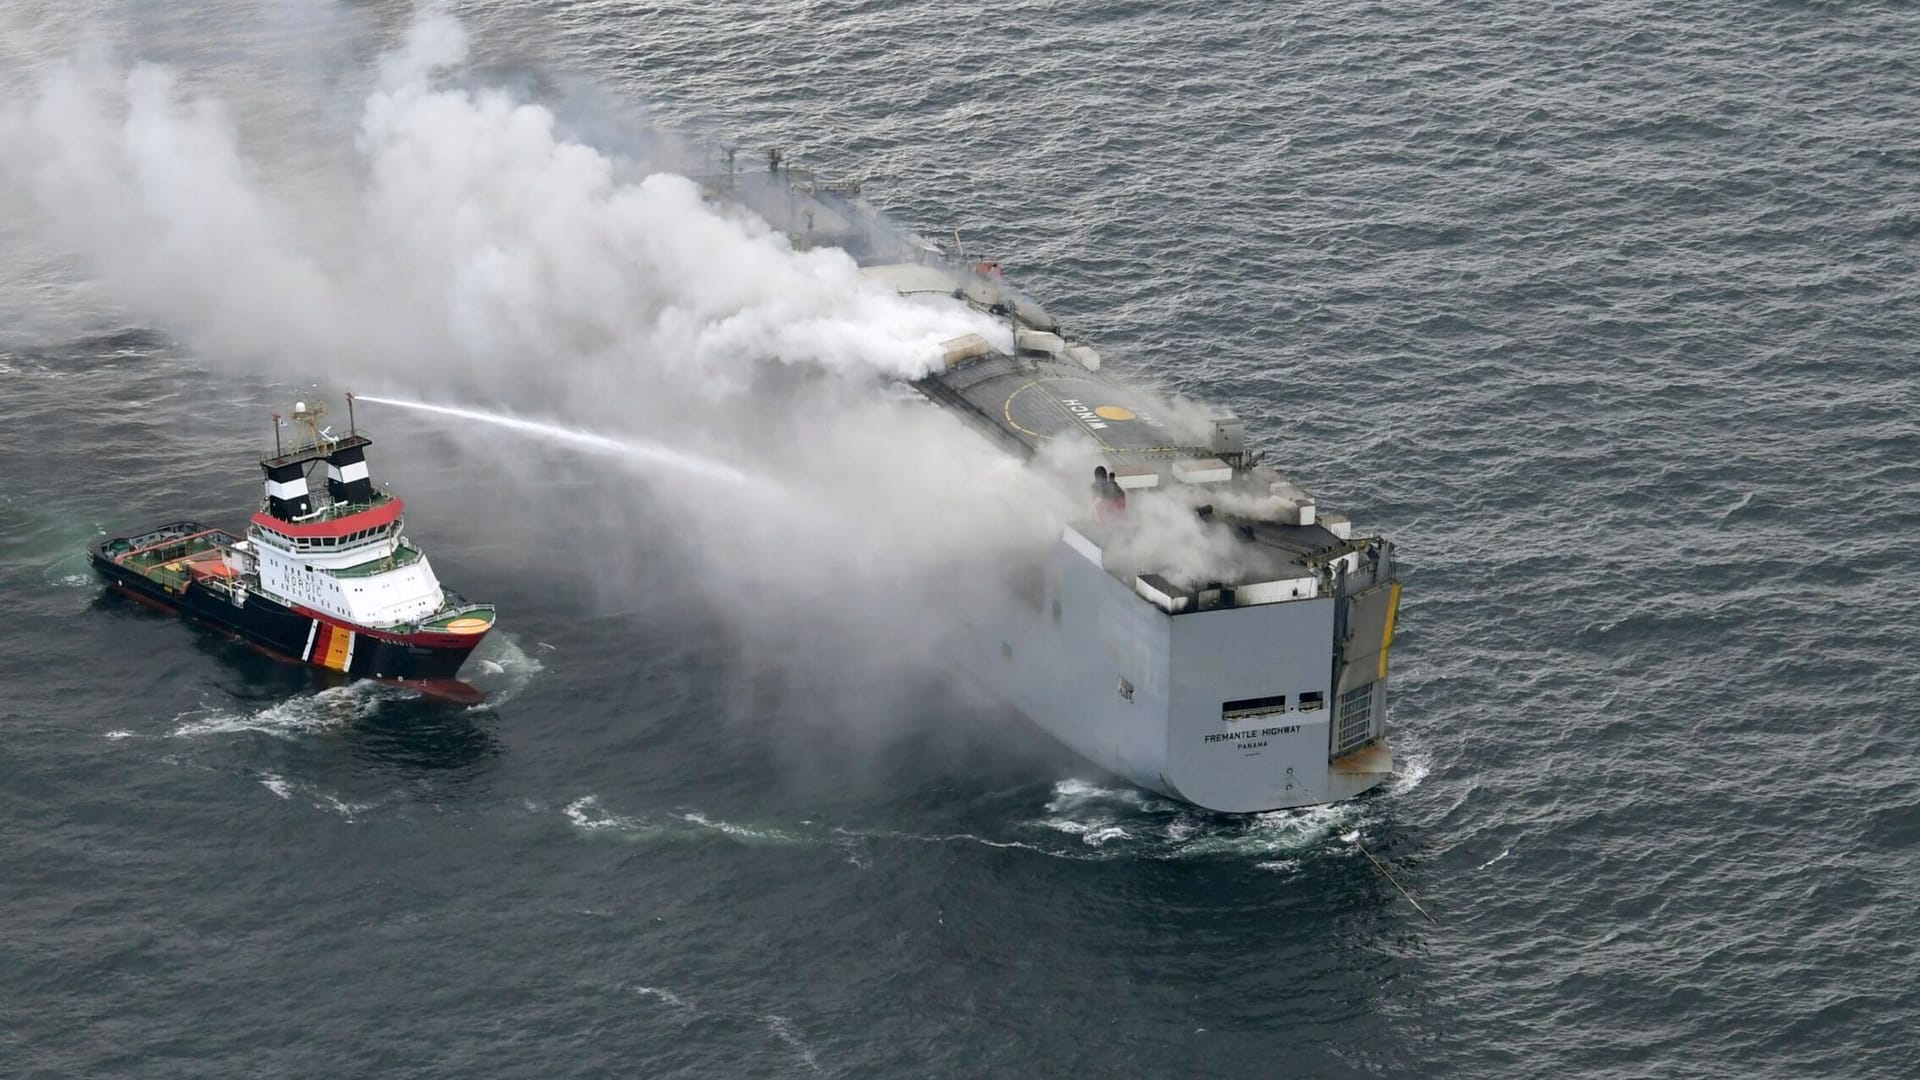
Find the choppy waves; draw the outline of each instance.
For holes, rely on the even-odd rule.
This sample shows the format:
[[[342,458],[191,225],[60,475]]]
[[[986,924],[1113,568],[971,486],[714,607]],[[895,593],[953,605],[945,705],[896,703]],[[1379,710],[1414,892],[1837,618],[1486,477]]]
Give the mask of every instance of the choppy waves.
[[[293,1072],[336,1050],[346,1072],[425,1070],[416,1045],[377,1042],[406,1008],[437,1047],[478,1046],[455,1070],[894,1074],[1906,1076],[1920,997],[1911,883],[1920,879],[1920,579],[1908,548],[1920,493],[1912,348],[1920,162],[1910,148],[1920,21],[1911,5],[1778,3],[1680,8],[1625,3],[1369,8],[1326,4],[677,6],[586,0],[497,6],[485,21],[504,66],[547,48],[669,120],[748,145],[800,148],[923,231],[959,233],[1100,346],[1109,365],[1236,408],[1259,449],[1333,508],[1396,538],[1408,577],[1390,698],[1401,776],[1367,800],[1301,812],[1212,820],[1132,790],[932,753],[876,794],[857,761],[809,762],[809,785],[782,786],[778,754],[744,738],[707,738],[731,676],[674,650],[681,627],[590,654],[574,606],[531,588],[524,618],[564,651],[496,657],[498,746],[457,748],[458,813],[415,820],[300,757],[410,704],[373,687],[141,711],[153,671],[128,658],[124,680],[74,678],[103,654],[58,651],[96,626],[65,553],[134,497],[230,505],[231,492],[192,486],[207,461],[153,462],[157,434],[228,394],[155,339],[78,339],[52,351],[0,343],[3,580],[25,607],[0,652],[7,702],[20,800],[38,799],[53,855],[21,827],[22,892],[83,891],[89,903],[19,908],[21,938],[69,952],[5,985],[42,1073],[112,1072],[112,1057],[71,1058],[75,971],[127,1036],[176,1045],[178,1020],[222,987],[259,987],[270,1008],[232,999],[195,1049],[316,1016],[303,1056],[207,1066]],[[245,919],[199,911],[236,891],[234,851],[270,843],[328,923],[374,930],[243,939]],[[304,813],[332,795],[351,810],[374,884],[326,894],[331,876],[354,869],[339,809],[294,837],[193,814],[231,805]],[[1355,833],[1440,919],[1433,927],[1398,901],[1346,838]],[[437,748],[366,763],[375,776],[448,766]],[[232,456],[256,450],[252,412],[220,411]],[[151,948],[98,945],[131,924],[149,928]],[[215,758],[223,768],[176,777],[170,757]],[[615,1008],[579,989],[632,986]],[[753,717],[762,735],[784,719],[780,702]],[[537,1009],[484,989],[527,986]],[[580,931],[554,914],[609,911]]]

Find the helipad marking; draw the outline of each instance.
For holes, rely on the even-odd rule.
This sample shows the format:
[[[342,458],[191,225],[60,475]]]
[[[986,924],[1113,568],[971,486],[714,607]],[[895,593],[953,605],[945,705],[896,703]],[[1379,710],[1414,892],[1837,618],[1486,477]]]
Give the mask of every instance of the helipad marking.
[[[1130,410],[1121,406],[1109,405],[1102,405],[1093,410],[1101,418],[1111,421],[1127,421],[1135,419],[1135,414]]]
[[[1106,427],[1104,423],[1088,419],[1093,410],[1080,406],[1089,415],[1085,416],[1075,414],[1072,406],[1079,404],[1077,400],[1069,402],[1050,398],[1048,403],[1070,418],[1078,421],[1081,425],[1101,448],[1108,451],[1117,450],[1097,434],[1097,430]],[[1013,418],[1012,409],[1015,400],[1024,392],[1043,382],[1059,382],[1063,379],[1042,377],[1031,380],[1017,388],[1009,395],[1003,406],[1003,414],[1009,426],[1028,435],[1044,440],[1054,438],[1050,434],[1033,431],[1020,424]]]

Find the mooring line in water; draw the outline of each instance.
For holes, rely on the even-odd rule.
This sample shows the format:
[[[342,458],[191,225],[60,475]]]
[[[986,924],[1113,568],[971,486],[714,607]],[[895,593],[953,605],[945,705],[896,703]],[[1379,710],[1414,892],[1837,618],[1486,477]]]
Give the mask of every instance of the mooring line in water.
[[[1418,911],[1431,923],[1437,926],[1438,922],[1367,848],[1361,843],[1356,835],[1352,842],[1356,848],[1362,852],[1372,864],[1401,894]]]
[[[1351,833],[1342,837],[1350,842],[1366,857],[1375,869],[1424,917],[1433,925],[1438,926],[1438,922],[1394,876],[1378,858],[1360,842],[1358,828]],[[1302,789],[1311,797],[1318,798],[1312,791],[1303,785]]]

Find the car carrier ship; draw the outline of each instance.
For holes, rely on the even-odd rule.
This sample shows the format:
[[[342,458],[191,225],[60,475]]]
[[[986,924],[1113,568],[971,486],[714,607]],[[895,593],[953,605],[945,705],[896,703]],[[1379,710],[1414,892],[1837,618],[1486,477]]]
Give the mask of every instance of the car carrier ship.
[[[175,521],[97,540],[89,548],[90,561],[111,586],[145,603],[185,614],[282,660],[305,664],[345,678],[369,678],[413,686],[433,695],[458,700],[478,699],[478,692],[454,677],[495,623],[493,606],[468,602],[441,586],[424,552],[403,535],[403,501],[373,486],[365,454],[372,441],[354,427],[349,393],[349,432],[338,437],[323,424],[325,405],[297,403],[291,417],[300,437],[294,446],[280,446],[281,416],[275,413],[276,452],[261,459],[265,496],[242,536],[194,521]],[[325,489],[310,486],[324,466]]]
[[[1008,284],[998,264],[969,257],[889,225],[852,182],[829,183],[769,151],[765,169],[741,170],[726,149],[723,169],[694,170],[712,200],[748,207],[801,248],[832,246],[850,253],[870,279],[905,296],[964,306],[1005,322],[1010,349],[973,334],[948,342],[938,368],[911,384],[925,399],[957,416],[991,443],[1039,468],[1064,460],[1099,476],[1083,517],[1064,523],[1057,542],[1009,571],[1012,598],[1001,618],[970,628],[968,669],[974,680],[1084,758],[1142,787],[1219,812],[1263,811],[1346,799],[1383,783],[1393,766],[1385,727],[1390,650],[1401,590],[1393,544],[1360,531],[1247,447],[1244,423],[1232,416],[1168,399],[1104,370],[1097,349],[1076,339],[1036,301]],[[1149,511],[1191,514],[1200,540],[1216,556],[1205,574],[1181,573],[1173,560],[1136,542],[1136,523]]]

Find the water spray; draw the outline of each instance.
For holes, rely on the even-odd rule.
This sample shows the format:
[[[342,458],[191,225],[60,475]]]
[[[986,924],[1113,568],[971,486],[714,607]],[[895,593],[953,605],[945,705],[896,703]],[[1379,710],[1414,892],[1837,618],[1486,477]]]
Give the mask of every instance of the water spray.
[[[701,478],[739,485],[751,483],[749,475],[725,463],[675,450],[658,444],[624,439],[554,423],[458,406],[442,405],[358,393],[356,401],[383,404],[492,425],[574,449],[621,458],[637,465],[668,468]]]

